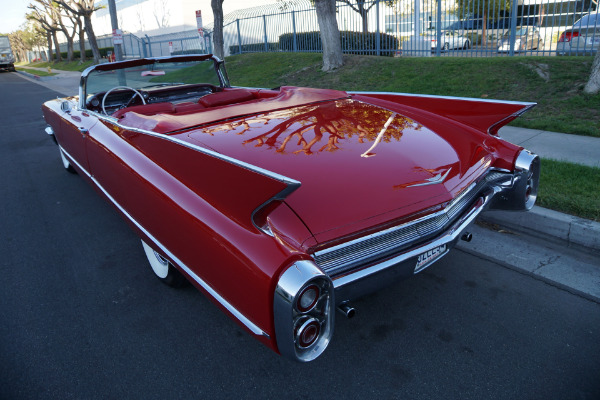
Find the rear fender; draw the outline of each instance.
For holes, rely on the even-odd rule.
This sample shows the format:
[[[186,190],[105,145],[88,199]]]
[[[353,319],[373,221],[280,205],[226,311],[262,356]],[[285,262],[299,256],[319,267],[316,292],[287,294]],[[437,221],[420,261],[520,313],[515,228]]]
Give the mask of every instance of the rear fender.
[[[194,145],[171,136],[149,133],[141,134],[133,132],[127,135],[133,145],[178,179],[224,215],[248,229],[256,228],[264,233],[273,235],[267,223],[267,215],[276,208],[287,196],[300,187],[300,182],[292,179],[228,157],[206,148]]]

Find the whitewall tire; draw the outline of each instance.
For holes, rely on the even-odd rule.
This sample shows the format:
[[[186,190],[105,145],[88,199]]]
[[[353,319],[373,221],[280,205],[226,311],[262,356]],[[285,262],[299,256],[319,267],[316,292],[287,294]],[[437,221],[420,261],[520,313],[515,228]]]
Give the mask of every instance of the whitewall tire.
[[[167,285],[173,287],[183,287],[187,282],[186,278],[163,256],[150,247],[142,240],[143,248],[152,269],[157,278]]]

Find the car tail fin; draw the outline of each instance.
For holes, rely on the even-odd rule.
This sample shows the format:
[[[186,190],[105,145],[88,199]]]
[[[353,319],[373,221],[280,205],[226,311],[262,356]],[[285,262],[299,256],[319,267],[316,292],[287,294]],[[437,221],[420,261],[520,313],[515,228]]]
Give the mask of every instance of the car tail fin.
[[[173,177],[181,182],[214,208],[231,220],[249,229],[256,228],[267,234],[271,234],[266,222],[266,216],[291,193],[300,187],[300,182],[226,156],[206,148],[176,137],[158,134],[145,134],[134,137],[132,141],[138,148]]]
[[[537,103],[468,98],[396,93],[377,93],[355,92],[355,99],[360,100],[362,96],[391,102],[439,116],[442,116],[473,128],[496,136],[499,129],[536,105]]]

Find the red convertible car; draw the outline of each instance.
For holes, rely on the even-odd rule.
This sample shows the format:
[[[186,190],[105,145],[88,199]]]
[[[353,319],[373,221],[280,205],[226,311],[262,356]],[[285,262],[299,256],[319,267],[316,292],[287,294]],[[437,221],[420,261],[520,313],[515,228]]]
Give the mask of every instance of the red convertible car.
[[[540,163],[537,156],[496,136],[499,128],[535,105],[528,103],[392,93],[351,92],[295,87],[268,89],[231,87],[223,62],[210,54],[162,58],[150,58],[92,66],[82,73],[78,96],[48,101],[42,106],[48,133],[56,140],[63,166],[88,181],[118,210],[140,237],[153,272],[168,285],[178,286],[189,280],[262,343],[292,360],[309,361],[321,355],[333,336],[335,309],[350,317],[354,312],[350,301],[394,281],[418,273],[446,254],[460,239],[471,240],[467,228],[484,209],[530,210],[536,200]]]

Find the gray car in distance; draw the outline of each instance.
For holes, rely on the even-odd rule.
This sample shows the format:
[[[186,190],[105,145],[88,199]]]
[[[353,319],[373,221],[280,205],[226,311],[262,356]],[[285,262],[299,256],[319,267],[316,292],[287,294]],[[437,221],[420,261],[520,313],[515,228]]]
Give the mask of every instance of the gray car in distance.
[[[591,55],[595,53],[600,45],[600,12],[596,12],[585,15],[573,24],[573,26],[562,32],[557,43],[556,55]]]

